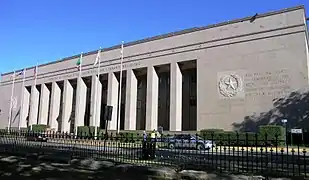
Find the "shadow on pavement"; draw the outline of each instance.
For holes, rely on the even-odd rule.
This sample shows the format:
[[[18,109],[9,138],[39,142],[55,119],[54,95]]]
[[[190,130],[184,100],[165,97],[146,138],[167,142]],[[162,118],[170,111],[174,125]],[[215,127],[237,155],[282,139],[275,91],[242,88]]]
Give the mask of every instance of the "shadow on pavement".
[[[115,166],[114,162],[106,161],[100,164],[95,164],[99,161],[94,161],[88,160],[89,164],[88,165],[85,159],[81,164],[80,162],[75,164],[73,161],[70,163],[55,163],[37,160],[35,157],[30,157],[24,158],[15,156],[11,156],[3,157],[2,155],[0,162],[0,179],[7,180],[5,179],[16,180],[57,180],[79,180],[94,179],[98,180],[102,179],[106,180],[123,179],[148,179],[151,175],[147,169],[147,167],[133,168],[129,171],[128,170],[131,166],[127,164]],[[147,172],[144,176],[142,172]],[[138,174],[139,178],[135,178]]]
[[[0,179],[19,179],[24,180],[29,179],[33,180],[50,179],[48,180],[57,179],[68,179],[66,180],[73,179],[104,179],[105,176],[101,174],[96,176],[93,172],[85,170],[78,172],[76,169],[72,168],[70,164],[55,163],[38,161],[33,159],[16,157],[17,156],[10,156],[1,159],[0,164],[1,167],[0,172],[1,176]]]

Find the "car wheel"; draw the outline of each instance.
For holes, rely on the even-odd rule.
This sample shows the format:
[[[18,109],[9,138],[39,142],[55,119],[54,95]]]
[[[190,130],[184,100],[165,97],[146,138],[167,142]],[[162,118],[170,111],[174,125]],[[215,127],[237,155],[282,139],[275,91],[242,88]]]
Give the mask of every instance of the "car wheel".
[[[171,143],[170,145],[169,143],[169,147],[168,145],[169,149],[175,149],[175,145]]]
[[[205,149],[203,145],[202,144],[198,144],[197,146],[197,150],[204,150]]]

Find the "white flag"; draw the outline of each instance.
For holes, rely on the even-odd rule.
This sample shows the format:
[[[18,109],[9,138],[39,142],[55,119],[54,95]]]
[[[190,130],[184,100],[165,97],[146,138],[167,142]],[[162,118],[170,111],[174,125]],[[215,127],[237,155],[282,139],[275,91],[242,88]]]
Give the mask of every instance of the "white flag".
[[[124,44],[124,41],[122,41],[121,48],[121,56],[123,57]]]
[[[12,98],[12,103],[11,101],[12,105],[12,110],[16,111],[17,107],[17,97],[16,96]]]
[[[99,49],[95,60],[94,65],[95,66],[100,60],[101,48],[100,51]]]

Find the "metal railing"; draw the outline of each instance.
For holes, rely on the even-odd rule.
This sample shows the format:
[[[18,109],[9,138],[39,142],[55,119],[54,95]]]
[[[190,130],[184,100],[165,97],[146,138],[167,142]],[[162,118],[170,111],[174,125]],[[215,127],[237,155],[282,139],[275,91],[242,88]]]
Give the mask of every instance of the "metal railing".
[[[160,137],[152,138],[149,135],[146,137],[141,134],[115,134],[103,135],[96,137],[82,134],[75,136],[64,133],[38,132],[17,131],[8,133],[5,131],[0,131],[0,153],[12,153],[18,155],[24,155],[31,153],[37,153],[42,156],[54,155],[53,157],[59,156],[66,157],[70,159],[79,158],[90,158],[107,159],[124,163],[133,163],[149,165],[166,166],[174,166],[181,169],[185,168],[197,170],[213,170],[221,172],[256,174],[274,176],[274,175],[283,177],[308,176],[309,162],[308,149],[300,145],[290,146],[285,145],[284,141],[277,136],[270,138],[265,137],[261,138],[261,135],[251,136],[246,135],[241,137],[236,134],[236,136],[231,136],[219,137],[212,134],[207,136],[189,135],[165,135]]]

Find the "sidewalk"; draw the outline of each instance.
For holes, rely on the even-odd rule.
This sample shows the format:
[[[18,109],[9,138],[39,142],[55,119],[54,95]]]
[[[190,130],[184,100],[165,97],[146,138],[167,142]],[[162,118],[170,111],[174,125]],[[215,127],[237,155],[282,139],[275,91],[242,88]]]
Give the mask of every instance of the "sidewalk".
[[[110,147],[117,147],[126,148],[124,147],[131,148],[141,148],[142,146],[142,144],[136,143],[126,143],[114,141],[108,141],[104,142],[103,140],[86,140],[62,139],[49,139],[48,142],[55,143],[67,144],[76,145],[94,146],[105,147],[103,146]]]

